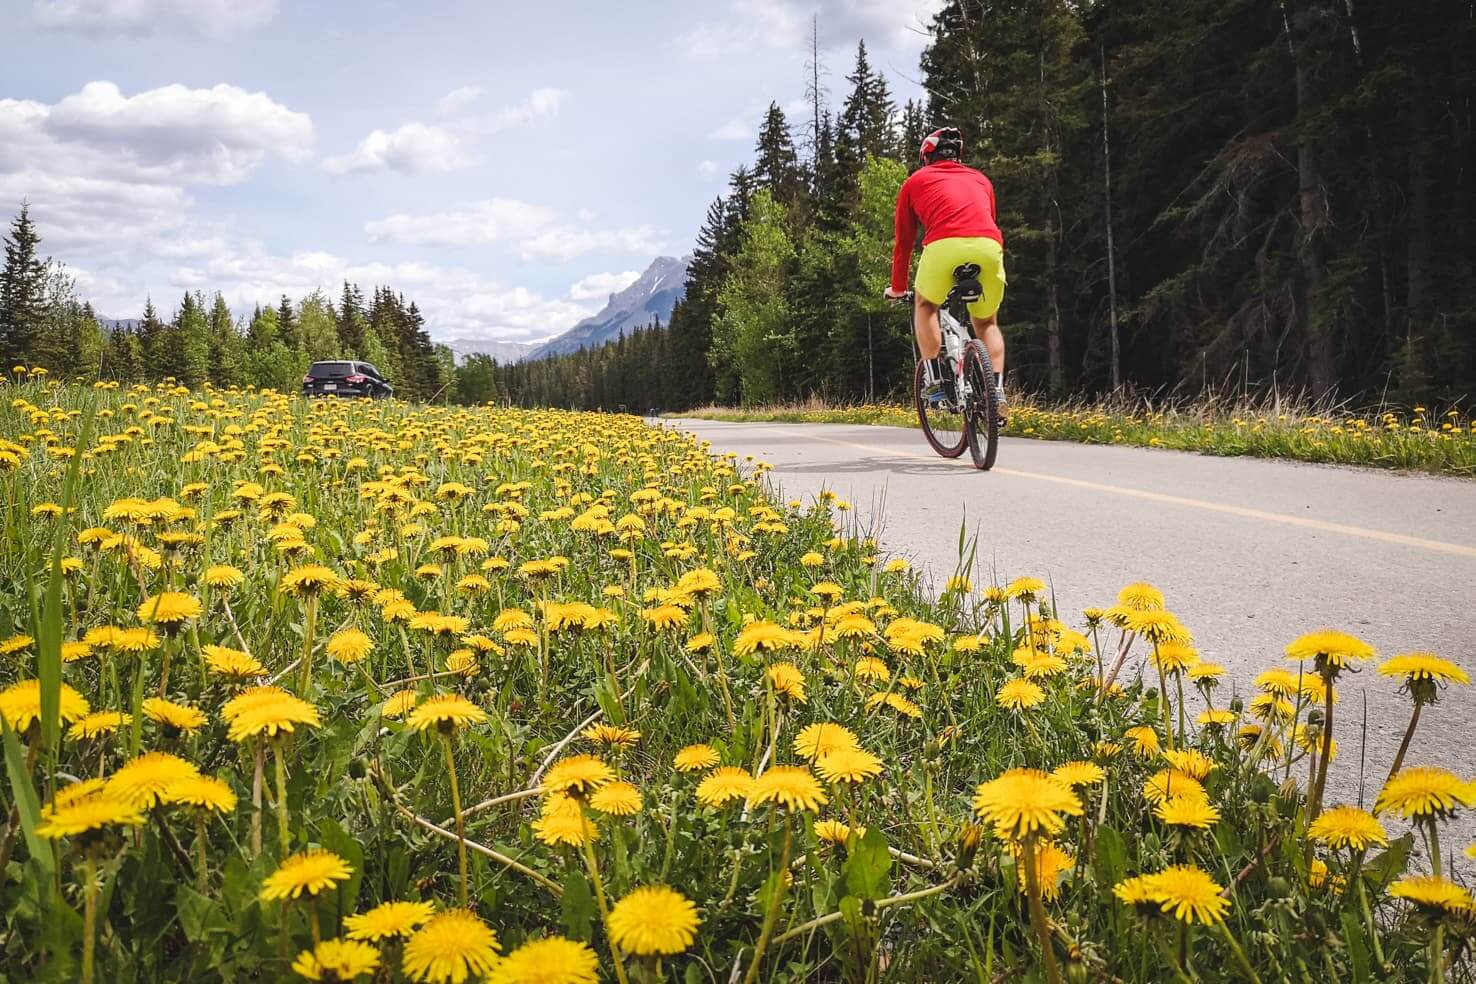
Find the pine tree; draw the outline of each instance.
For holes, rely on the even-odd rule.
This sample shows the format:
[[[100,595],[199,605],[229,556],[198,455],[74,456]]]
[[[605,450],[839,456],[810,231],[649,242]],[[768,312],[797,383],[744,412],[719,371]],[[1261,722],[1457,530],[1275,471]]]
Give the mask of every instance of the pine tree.
[[[0,274],[0,355],[6,369],[15,364],[25,364],[40,347],[46,314],[46,264],[37,251],[41,240],[29,213],[29,203],[23,202],[19,213],[12,222],[10,232],[5,238],[5,262]]]
[[[897,152],[897,136],[895,128],[896,109],[884,77],[871,68],[864,41],[858,43],[855,67],[847,79],[852,86],[837,120],[835,147],[840,198],[849,205],[855,203],[856,183],[867,156],[895,156]]]
[[[768,189],[775,200],[791,210],[801,205],[805,191],[799,160],[786,117],[776,102],[771,102],[759,131],[756,146],[757,159],[752,172],[756,186]]]
[[[302,348],[301,339],[298,328],[298,321],[292,303],[284,293],[281,297],[277,310],[277,330],[278,336],[284,346],[290,351],[296,351]]]
[[[230,309],[222,295],[216,292],[209,317],[209,379],[215,387],[223,388],[235,385],[241,382],[244,366],[244,350],[243,341]]]
[[[169,340],[167,327],[159,317],[151,298],[147,298],[144,312],[138,328],[137,338],[141,359],[137,372],[137,378],[151,380],[161,379],[169,372],[170,355],[168,351]]]
[[[170,328],[171,342],[167,349],[170,360],[167,374],[173,376],[184,386],[198,387],[208,379],[210,367],[210,338],[209,323],[205,313],[202,294],[186,292]]]

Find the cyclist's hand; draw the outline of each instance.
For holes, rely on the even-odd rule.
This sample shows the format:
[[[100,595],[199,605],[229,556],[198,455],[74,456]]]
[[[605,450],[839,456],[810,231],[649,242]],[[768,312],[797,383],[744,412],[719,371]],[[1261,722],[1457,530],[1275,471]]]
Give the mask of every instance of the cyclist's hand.
[[[896,292],[889,285],[884,291],[884,298],[891,301],[895,301],[899,302],[903,300],[908,296],[908,292]]]

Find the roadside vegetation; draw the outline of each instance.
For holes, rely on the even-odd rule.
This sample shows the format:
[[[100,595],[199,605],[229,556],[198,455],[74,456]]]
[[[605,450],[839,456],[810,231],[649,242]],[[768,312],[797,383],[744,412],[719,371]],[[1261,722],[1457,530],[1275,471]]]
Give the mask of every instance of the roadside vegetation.
[[[1432,411],[1423,406],[1358,413],[1338,409],[1207,400],[1183,405],[1084,403],[1051,405],[1012,396],[1011,417],[1003,433],[1011,437],[1167,448],[1213,455],[1259,457],[1401,469],[1476,477],[1476,419],[1461,410]],[[669,416],[676,418],[803,423],[842,423],[918,427],[918,418],[912,406],[886,403],[836,406],[816,400],[756,408],[711,406]]]
[[[271,392],[60,386],[31,373],[0,410],[0,480],[7,500],[0,563],[0,719],[8,822],[0,833],[0,948],[6,980],[553,982],[752,981],[1469,981],[1476,912],[1446,821],[1476,806],[1476,781],[1421,762],[1421,730],[1451,727],[1435,707],[1444,688],[1470,682],[1461,667],[1433,653],[1380,654],[1344,632],[1286,625],[1287,642],[1240,698],[1151,584],[1127,584],[1116,598],[1060,599],[1027,571],[1003,584],[972,583],[966,564],[930,602],[905,559],[883,555],[843,500],[777,501],[758,467],[706,455],[696,440],[630,416],[368,402],[304,402]],[[1357,717],[1335,699],[1343,675],[1361,667],[1410,697],[1408,736],[1395,761],[1367,761],[1368,799],[1346,799],[1326,786],[1331,757],[1361,754]]]

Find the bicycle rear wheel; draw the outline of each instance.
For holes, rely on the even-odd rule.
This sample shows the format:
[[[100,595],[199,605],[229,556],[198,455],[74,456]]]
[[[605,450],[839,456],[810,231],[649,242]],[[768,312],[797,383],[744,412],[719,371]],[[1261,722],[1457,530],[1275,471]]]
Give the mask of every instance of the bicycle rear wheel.
[[[963,374],[970,395],[964,410],[966,442],[975,467],[980,470],[988,470],[993,467],[997,455],[999,433],[998,408],[996,404],[992,364],[984,345],[978,339],[971,339],[966,346],[963,363]]]
[[[963,413],[948,409],[934,399],[939,387],[927,385],[925,363],[919,360],[915,369],[913,393],[915,406],[925,438],[935,452],[944,458],[956,458],[961,456],[967,444]]]

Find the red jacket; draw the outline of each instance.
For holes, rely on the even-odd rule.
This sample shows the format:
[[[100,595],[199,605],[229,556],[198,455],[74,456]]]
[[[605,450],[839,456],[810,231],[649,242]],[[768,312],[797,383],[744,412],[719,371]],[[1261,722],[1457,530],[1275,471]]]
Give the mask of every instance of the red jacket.
[[[994,189],[988,178],[979,171],[953,161],[944,160],[920,168],[904,182],[897,198],[891,284],[894,293],[907,290],[909,266],[919,220],[925,229],[924,245],[939,239],[962,237],[988,237],[1003,244],[1003,238],[996,221],[996,207]]]

